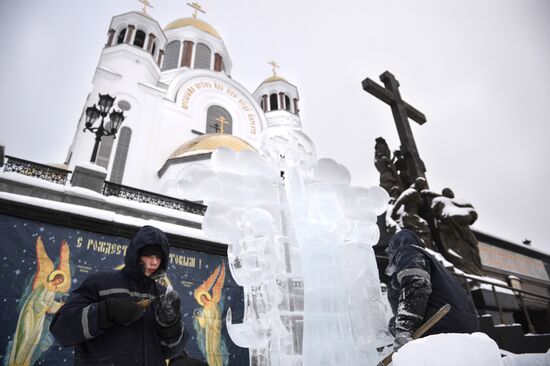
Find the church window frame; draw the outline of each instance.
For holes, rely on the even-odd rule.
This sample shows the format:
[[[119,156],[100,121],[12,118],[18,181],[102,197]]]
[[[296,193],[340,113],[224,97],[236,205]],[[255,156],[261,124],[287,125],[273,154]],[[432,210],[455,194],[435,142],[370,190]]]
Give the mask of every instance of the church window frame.
[[[274,92],[270,94],[268,98],[269,100],[269,110],[272,111],[279,110],[279,96],[277,92]]]
[[[132,45],[142,49],[144,48],[146,44],[147,34],[143,29],[139,28],[138,30],[137,28],[133,35]]]
[[[113,135],[108,136],[104,136],[101,141],[98,150],[96,161],[96,165],[102,166],[106,169],[108,168],[113,147],[115,139]],[[105,129],[109,131],[111,129],[109,121],[105,125]]]
[[[220,122],[216,120],[219,116],[223,116],[228,123],[224,125],[224,134],[232,135],[233,119],[231,114],[228,109],[223,106],[219,104],[212,104],[207,107],[206,112],[206,120],[205,133],[212,133],[217,134],[221,132],[221,130],[219,126]]]
[[[118,134],[116,149],[110,174],[110,182],[118,184],[122,184],[125,169],[130,145],[132,136],[132,129],[127,126],[123,126]]]
[[[193,69],[212,70],[213,65],[213,61],[212,59],[214,54],[214,50],[212,46],[206,42],[202,40],[197,40],[194,45],[193,54]]]
[[[284,106],[286,111],[291,112],[291,110],[290,99],[286,93],[284,95],[284,100],[285,104]]]
[[[164,49],[164,53],[162,67],[162,71],[170,70],[178,68],[181,56],[182,48],[182,42],[178,39],[170,39],[166,44]],[[173,45],[177,46],[177,51],[175,48]],[[170,62],[168,66],[167,65],[168,62]]]
[[[124,43],[126,36],[127,30],[127,26],[123,26],[116,34],[117,34],[116,38],[115,45],[122,44]]]

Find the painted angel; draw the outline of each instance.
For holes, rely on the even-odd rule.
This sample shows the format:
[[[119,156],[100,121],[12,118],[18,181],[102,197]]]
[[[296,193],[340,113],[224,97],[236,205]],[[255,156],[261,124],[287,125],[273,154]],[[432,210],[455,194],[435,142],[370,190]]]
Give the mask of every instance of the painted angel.
[[[225,346],[221,338],[222,324],[222,310],[220,306],[221,295],[225,277],[225,264],[223,263],[215,268],[215,270],[202,284],[195,289],[194,296],[197,302],[203,308],[195,310],[194,324],[198,337],[199,347],[210,366],[222,366],[226,364],[224,361],[226,353]]]
[[[31,285],[31,290],[21,309],[9,359],[8,366],[21,365],[30,365],[38,357],[33,357],[37,347],[41,341],[46,315],[56,313],[64,303],[55,300],[55,294],[60,293],[67,293],[71,285],[71,277],[69,261],[69,247],[66,241],[61,242],[59,262],[57,268],[54,268],[54,264],[45,251],[41,236],[36,241],[37,270]]]

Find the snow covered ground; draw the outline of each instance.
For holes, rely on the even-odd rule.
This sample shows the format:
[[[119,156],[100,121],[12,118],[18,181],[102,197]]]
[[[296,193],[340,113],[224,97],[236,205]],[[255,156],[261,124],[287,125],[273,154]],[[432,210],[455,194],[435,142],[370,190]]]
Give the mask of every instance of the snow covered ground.
[[[442,334],[425,337],[408,343],[393,355],[393,366],[511,366],[550,366],[550,350],[545,354],[532,354],[512,355],[502,358],[501,353],[496,343],[484,333],[475,333],[471,334]]]

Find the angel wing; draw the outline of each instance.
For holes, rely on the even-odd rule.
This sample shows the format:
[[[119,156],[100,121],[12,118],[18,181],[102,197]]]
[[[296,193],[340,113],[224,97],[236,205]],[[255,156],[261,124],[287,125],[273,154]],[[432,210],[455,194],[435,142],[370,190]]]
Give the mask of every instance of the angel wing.
[[[209,293],[209,292],[213,285],[220,272],[221,266],[217,266],[214,272],[199,286],[194,290],[194,296],[197,301],[197,302],[201,303],[200,296],[204,293]]]
[[[48,256],[45,250],[44,245],[40,236],[38,236],[36,242],[37,269],[32,285],[32,290],[33,290],[40,286],[46,284],[48,275],[54,270],[54,266],[52,260]]]
[[[57,288],[58,292],[66,293],[69,291],[71,284],[71,274],[69,261],[70,255],[69,245],[68,245],[67,241],[63,240],[60,249],[60,254],[59,261],[57,269],[58,270],[62,271],[65,276],[63,281]]]
[[[221,294],[224,283],[225,277],[225,266],[223,262],[222,263],[221,268],[221,272],[212,290],[213,296],[213,302],[217,303],[219,302],[221,298]]]

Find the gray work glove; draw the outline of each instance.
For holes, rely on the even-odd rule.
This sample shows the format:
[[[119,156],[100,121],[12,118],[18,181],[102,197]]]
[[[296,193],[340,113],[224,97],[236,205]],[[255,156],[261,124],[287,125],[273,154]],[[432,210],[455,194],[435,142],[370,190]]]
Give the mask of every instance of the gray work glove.
[[[166,294],[161,296],[159,305],[157,307],[155,312],[155,316],[157,323],[163,327],[168,327],[174,324],[180,317],[180,307],[181,303],[179,295],[176,291],[171,291]]]
[[[413,340],[410,333],[406,332],[398,332],[394,338],[394,344],[393,342],[394,350],[397,351],[404,345],[409,342]]]

